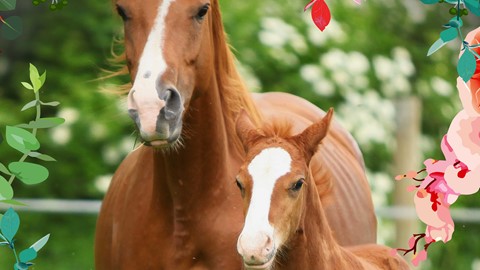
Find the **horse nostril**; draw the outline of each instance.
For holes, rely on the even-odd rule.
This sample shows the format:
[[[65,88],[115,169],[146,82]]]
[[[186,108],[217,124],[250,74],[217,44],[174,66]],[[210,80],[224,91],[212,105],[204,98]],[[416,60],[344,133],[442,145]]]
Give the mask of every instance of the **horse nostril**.
[[[178,91],[174,89],[168,89],[164,95],[163,99],[164,99],[166,104],[165,107],[165,118],[168,120],[174,119],[176,117],[180,114],[182,106],[181,97]]]

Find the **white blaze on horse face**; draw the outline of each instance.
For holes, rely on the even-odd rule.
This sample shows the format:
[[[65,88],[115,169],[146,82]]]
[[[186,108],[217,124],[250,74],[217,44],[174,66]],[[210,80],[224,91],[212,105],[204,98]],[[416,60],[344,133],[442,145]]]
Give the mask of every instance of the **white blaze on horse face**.
[[[165,0],[159,5],[158,12],[144,48],[139,63],[134,83],[132,89],[134,89],[136,107],[131,104],[129,104],[128,108],[142,107],[142,110],[139,110],[139,116],[141,119],[142,125],[152,125],[153,129],[156,125],[156,121],[159,110],[165,105],[165,102],[159,99],[157,88],[157,78],[160,78],[165,72],[167,68],[163,50],[165,38],[165,21],[170,5],[176,0]],[[153,123],[144,123],[144,120]],[[155,114],[153,115],[145,115],[147,114]],[[132,102],[129,98],[129,103]]]
[[[270,238],[273,238],[273,228],[269,222],[268,218],[271,204],[271,198],[275,184],[280,177],[290,172],[292,159],[289,153],[285,150],[279,147],[263,149],[251,162],[248,166],[248,171],[252,178],[253,186],[251,200],[242,234],[243,237],[249,235],[253,236],[259,233],[267,233]],[[255,238],[248,240],[247,239],[251,237],[247,237],[246,241],[254,240]],[[248,245],[255,245],[256,243],[248,243]],[[258,243],[261,245],[265,243]]]

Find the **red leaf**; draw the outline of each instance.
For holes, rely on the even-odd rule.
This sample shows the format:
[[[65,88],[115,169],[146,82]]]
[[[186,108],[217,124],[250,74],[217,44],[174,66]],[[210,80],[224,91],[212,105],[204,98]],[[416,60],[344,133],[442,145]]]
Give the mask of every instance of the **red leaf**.
[[[311,0],[304,8],[304,12],[314,4],[317,0]]]
[[[324,0],[317,0],[313,5],[311,15],[314,22],[317,27],[322,31],[324,30],[329,23],[331,19],[331,14],[329,9],[328,6]]]

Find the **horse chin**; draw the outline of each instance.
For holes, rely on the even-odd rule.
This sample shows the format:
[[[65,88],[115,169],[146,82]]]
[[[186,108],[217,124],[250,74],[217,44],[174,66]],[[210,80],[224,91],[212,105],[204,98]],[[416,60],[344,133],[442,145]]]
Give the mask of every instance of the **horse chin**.
[[[272,256],[272,258],[267,262],[263,264],[259,265],[250,265],[246,263],[244,263],[245,269],[248,270],[270,270],[272,267],[274,260],[274,256]]]

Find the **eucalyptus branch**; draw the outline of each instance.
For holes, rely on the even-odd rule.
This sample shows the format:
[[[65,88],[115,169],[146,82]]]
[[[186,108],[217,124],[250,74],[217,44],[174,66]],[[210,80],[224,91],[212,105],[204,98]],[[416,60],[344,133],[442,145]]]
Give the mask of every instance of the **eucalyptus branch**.
[[[35,99],[23,106],[22,111],[35,107],[36,111],[34,120],[27,123],[14,126],[7,126],[5,136],[7,144],[15,150],[19,151],[22,155],[19,161],[9,163],[8,168],[0,162],[0,172],[10,176],[8,182],[4,177],[0,175],[0,202],[12,204],[22,204],[12,199],[13,195],[12,183],[17,178],[24,183],[29,185],[41,183],[47,179],[49,174],[48,169],[38,164],[24,161],[29,157],[35,158],[46,161],[56,161],[52,157],[35,151],[40,148],[40,144],[36,137],[39,129],[51,128],[64,123],[64,118],[52,117],[42,118],[42,113],[41,106],[57,106],[59,102],[51,102],[45,103],[40,100],[39,91],[45,83],[46,77],[46,72],[40,75],[36,67],[30,64],[30,83],[26,82],[21,82],[25,88],[34,92]],[[3,216],[0,213],[0,237],[3,241],[0,246],[8,246],[14,254],[15,259],[14,270],[26,270],[34,264],[31,261],[37,257],[37,253],[47,242],[49,238],[49,234],[45,236],[28,248],[23,250],[17,254],[17,250],[15,246],[15,236],[19,228],[20,222],[20,218],[13,208],[9,208]]]

